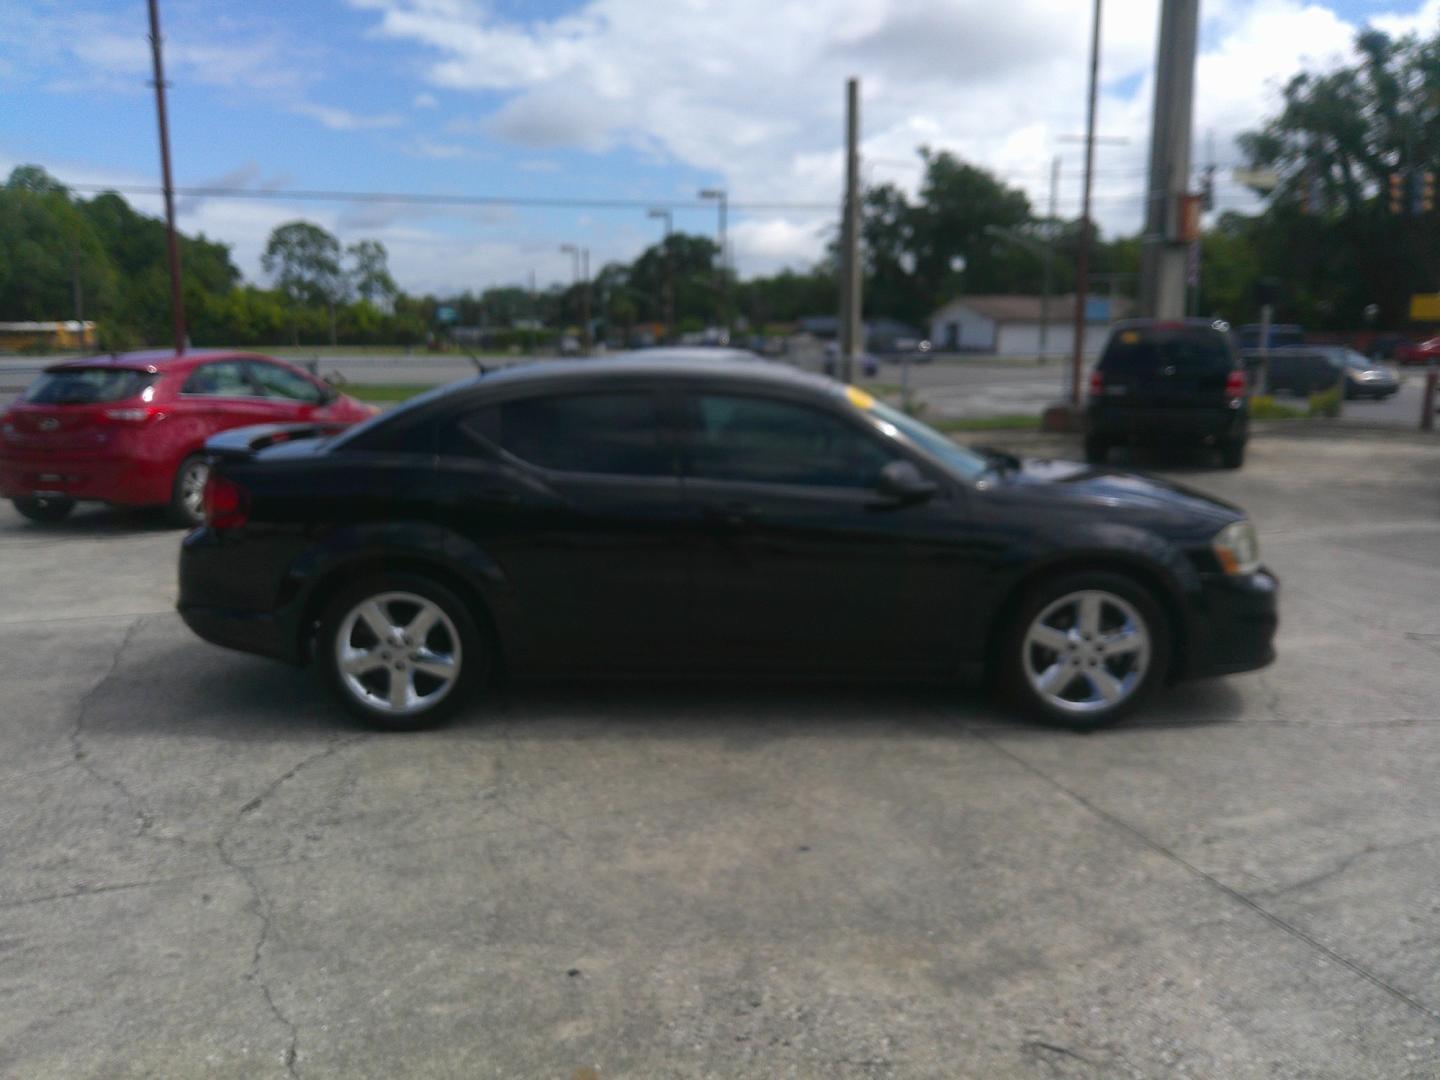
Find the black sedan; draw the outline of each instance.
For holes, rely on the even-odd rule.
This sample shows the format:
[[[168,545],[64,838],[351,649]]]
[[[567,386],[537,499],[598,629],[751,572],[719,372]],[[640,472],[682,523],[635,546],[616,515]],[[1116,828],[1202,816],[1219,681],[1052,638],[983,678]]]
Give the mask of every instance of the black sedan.
[[[1260,564],[1255,533],[1240,510],[1178,486],[1104,468],[969,450],[861,391],[784,365],[666,353],[517,367],[438,390],[338,435],[296,425],[245,429],[213,437],[205,525],[186,536],[181,553],[179,612],[200,636],[222,645],[321,668],[341,700],[364,719],[391,728],[435,722],[497,676],[668,676],[993,681],[1018,705],[1048,718],[1088,727],[1120,717],[1166,680],[1253,670],[1273,659],[1277,582]]]

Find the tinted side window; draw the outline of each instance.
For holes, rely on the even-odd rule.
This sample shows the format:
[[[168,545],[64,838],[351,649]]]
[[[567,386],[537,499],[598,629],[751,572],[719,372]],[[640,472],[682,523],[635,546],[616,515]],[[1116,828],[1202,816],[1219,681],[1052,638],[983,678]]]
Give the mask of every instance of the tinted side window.
[[[24,401],[41,404],[77,404],[111,402],[133,397],[158,379],[158,375],[127,369],[99,368],[70,368],[41,374],[25,391]]]
[[[656,397],[647,391],[540,396],[490,404],[460,419],[443,441],[445,452],[477,452],[486,444],[499,447],[529,464],[559,471],[639,476],[668,476],[674,473],[673,455],[663,438]]]
[[[687,473],[698,478],[795,485],[872,488],[881,470],[892,458],[883,445],[841,418],[817,408],[778,400],[736,395],[704,394],[693,397],[695,422],[686,453]]]
[[[249,369],[263,397],[316,404],[323,398],[320,389],[313,383],[299,375],[277,365],[259,361],[249,361]]]
[[[193,371],[182,386],[181,394],[236,397],[255,396],[255,390],[247,375],[245,363],[237,360],[216,362],[204,364]]]
[[[1175,366],[1179,372],[1198,373],[1227,370],[1234,365],[1226,340],[1219,332],[1207,329],[1192,329],[1178,328],[1165,330],[1136,329],[1119,331],[1110,340],[1101,361],[1101,370],[1114,373],[1148,372],[1163,366]]]

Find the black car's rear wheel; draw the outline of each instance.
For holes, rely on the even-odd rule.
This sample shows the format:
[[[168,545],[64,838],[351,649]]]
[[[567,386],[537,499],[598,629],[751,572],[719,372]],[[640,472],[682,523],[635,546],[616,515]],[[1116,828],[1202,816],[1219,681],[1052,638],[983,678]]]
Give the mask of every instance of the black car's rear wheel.
[[[204,522],[204,492],[210,469],[208,461],[203,455],[193,454],[185,459],[177,470],[172,486],[172,495],[167,514],[174,524],[191,529]]]
[[[75,500],[67,497],[45,496],[16,497],[12,502],[17,512],[28,519],[39,523],[50,524],[59,522],[68,516],[75,508]]]
[[[1114,722],[1135,708],[1165,676],[1170,650],[1169,626],[1161,609],[1144,588],[1124,575],[1100,571],[1063,575],[1040,583],[1022,602],[1003,644],[1001,679],[1004,689],[1024,710],[1045,719],[1081,728],[1091,728]]]
[[[452,713],[485,678],[489,668],[489,649],[466,605],[448,588],[421,575],[397,574],[369,579],[343,591],[325,608],[315,654],[335,692],[350,711],[368,723],[386,729],[407,730],[433,725]]]
[[[1247,443],[1243,440],[1235,440],[1222,443],[1220,447],[1220,456],[1223,467],[1230,469],[1236,469],[1242,467],[1244,463]]]
[[[1090,435],[1085,438],[1084,449],[1086,461],[1092,464],[1106,464],[1110,451],[1110,442],[1102,437],[1094,435]]]

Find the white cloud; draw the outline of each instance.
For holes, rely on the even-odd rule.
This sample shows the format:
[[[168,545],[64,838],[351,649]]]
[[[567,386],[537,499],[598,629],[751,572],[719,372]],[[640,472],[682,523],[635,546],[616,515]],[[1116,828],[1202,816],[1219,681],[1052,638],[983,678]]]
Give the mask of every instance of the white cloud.
[[[434,95],[427,92],[423,92],[416,95],[412,100],[412,106],[417,109],[433,109],[438,108],[439,104],[438,100]]]
[[[851,74],[862,77],[862,128],[868,178],[914,187],[914,150],[923,142],[999,170],[1043,206],[1050,157],[1064,154],[1061,213],[1078,212],[1080,150],[1056,140],[1083,131],[1090,5],[1070,0],[843,0],[702,0],[658,5],[651,0],[591,0],[563,17],[526,23],[505,20],[489,5],[460,0],[350,0],[378,16],[373,35],[413,43],[428,55],[427,77],[435,86],[503,95],[499,107],[463,124],[520,146],[604,151],[620,144],[724,177],[735,201],[837,202],[842,173],[843,82]],[[1210,0],[1204,9],[1206,43],[1197,73],[1196,142],[1214,128],[1222,160],[1234,159],[1233,136],[1259,123],[1275,101],[1275,84],[1306,63],[1325,63],[1348,50],[1355,28],[1321,3],[1298,0]],[[1100,128],[1129,142],[1099,151],[1096,212],[1103,228],[1133,232],[1142,215],[1158,0],[1107,0],[1104,15],[1102,80],[1126,90],[1102,95]],[[797,260],[823,247],[793,215],[786,235],[772,217],[754,222],[755,259],[779,241]],[[1427,0],[1423,19],[1440,0]]]
[[[288,106],[288,111],[316,120],[329,129],[340,131],[393,128],[404,122],[402,117],[394,113],[361,114],[342,108],[310,102],[298,102]]]

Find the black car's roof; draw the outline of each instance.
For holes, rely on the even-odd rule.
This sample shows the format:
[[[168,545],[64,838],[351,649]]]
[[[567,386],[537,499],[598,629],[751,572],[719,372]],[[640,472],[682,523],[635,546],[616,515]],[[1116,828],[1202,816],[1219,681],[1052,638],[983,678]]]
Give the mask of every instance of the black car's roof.
[[[740,350],[712,349],[659,348],[620,353],[604,358],[543,361],[506,367],[463,385],[512,386],[563,381],[635,377],[728,379],[804,388],[833,394],[841,391],[842,386],[834,380]]]

